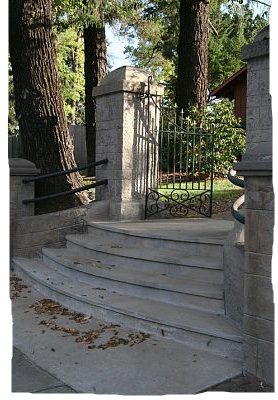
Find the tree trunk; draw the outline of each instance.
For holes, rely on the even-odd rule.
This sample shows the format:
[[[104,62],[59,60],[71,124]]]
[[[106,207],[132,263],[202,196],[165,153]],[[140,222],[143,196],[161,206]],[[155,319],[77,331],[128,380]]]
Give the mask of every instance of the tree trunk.
[[[178,45],[178,68],[176,94],[176,101],[179,110],[184,109],[185,113],[190,106],[194,106],[201,107],[206,105],[207,93],[208,59],[208,42],[209,20],[209,0],[180,0],[180,8],[179,12],[180,18],[180,29]]]
[[[72,68],[72,72],[77,73],[80,67],[79,57],[80,51],[80,44],[79,46],[80,41],[82,38],[82,30],[79,30],[77,33],[77,41],[76,45],[73,50]],[[71,102],[71,121],[70,121],[72,125],[76,125],[77,103],[78,104],[76,100],[72,99]],[[74,86],[75,84],[77,82],[74,82]]]
[[[16,115],[17,114],[25,158],[32,161],[44,173],[68,169],[76,166],[73,154],[73,146],[68,131],[56,61],[56,52],[51,27],[51,16],[52,0],[10,0],[9,5],[10,30],[9,35],[10,53],[14,82]],[[36,196],[44,195],[55,192],[61,192],[82,186],[82,179],[79,172],[66,176],[46,181],[37,185],[36,190]],[[88,202],[87,192],[63,197],[48,205],[51,209],[61,209]]]
[[[84,64],[85,86],[85,116],[86,134],[87,156],[88,163],[95,162],[95,145],[96,133],[95,110],[95,103],[92,94],[93,87],[98,86],[106,74],[107,64],[107,54],[105,36],[105,27],[103,26],[89,25],[88,27],[84,27]],[[91,168],[86,172],[90,176],[95,176],[95,168]]]

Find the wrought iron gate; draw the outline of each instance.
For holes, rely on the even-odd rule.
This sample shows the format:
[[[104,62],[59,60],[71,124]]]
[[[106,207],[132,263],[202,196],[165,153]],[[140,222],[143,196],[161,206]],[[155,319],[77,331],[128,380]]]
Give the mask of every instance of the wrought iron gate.
[[[169,101],[150,94],[150,88],[151,78],[149,78],[148,87],[148,131],[147,166],[145,214],[146,218],[159,214],[170,217],[187,217],[200,216],[211,217],[212,209],[214,146],[214,130],[213,125],[203,122],[199,124],[184,117],[184,112],[177,113],[176,108],[171,106]],[[152,182],[151,187],[148,183]]]

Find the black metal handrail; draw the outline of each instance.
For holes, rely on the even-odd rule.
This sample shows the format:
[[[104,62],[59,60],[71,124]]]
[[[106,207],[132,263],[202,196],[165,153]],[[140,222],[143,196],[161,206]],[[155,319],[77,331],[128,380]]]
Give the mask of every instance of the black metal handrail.
[[[232,170],[229,171],[227,176],[229,181],[235,185],[243,188],[245,187],[244,180],[237,177],[239,176],[236,176],[236,171]]]
[[[21,202],[24,204],[35,203],[39,203],[39,202],[64,196],[79,192],[90,189],[91,188],[95,188],[95,187],[108,184],[108,181],[109,180],[105,179],[91,184],[85,185],[75,189],[70,189],[72,190],[52,194],[36,198],[30,199],[26,199]]]
[[[238,210],[240,206],[244,203],[245,199],[245,195],[244,194],[236,200],[232,206],[231,211],[233,217],[239,222],[243,224],[245,224],[245,216],[241,213]]]
[[[245,200],[245,196],[244,194],[238,198],[234,203],[231,208],[231,213],[234,218],[239,222],[243,224],[245,224],[245,216],[241,213],[238,211],[240,206],[242,206],[242,203],[243,205]],[[227,177],[229,181],[235,185],[243,188],[245,187],[244,180],[241,179],[236,176],[236,171],[232,170],[228,173]]]
[[[82,167],[74,167],[74,168],[56,172],[46,174],[42,175],[39,175],[35,177],[30,178],[26,178],[22,180],[23,183],[27,183],[34,182],[50,178],[55,177],[56,177],[68,174],[75,172],[78,172],[82,170],[96,166],[97,166],[108,163],[108,159],[107,158],[102,160],[88,164]]]
[[[43,201],[60,197],[70,195],[76,193],[103,185],[107,185],[109,180],[105,179],[91,184],[81,186],[81,187],[62,192],[50,194],[48,195],[30,199],[26,199],[22,200],[22,204],[38,203]],[[95,162],[86,165],[82,167],[74,167],[74,168],[42,175],[39,175],[35,177],[23,179],[22,182],[26,184],[26,183],[35,182],[43,180],[50,178],[57,177],[76,172],[92,167],[108,163],[108,159],[106,157],[105,159]]]

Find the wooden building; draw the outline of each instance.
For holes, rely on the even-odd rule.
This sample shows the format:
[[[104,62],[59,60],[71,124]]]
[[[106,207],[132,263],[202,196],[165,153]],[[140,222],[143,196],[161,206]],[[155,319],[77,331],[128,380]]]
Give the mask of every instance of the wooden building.
[[[234,112],[236,117],[241,119],[244,123],[246,120],[246,108],[247,86],[247,67],[245,66],[223,82],[221,85],[216,88],[210,93],[211,97],[215,96],[217,98],[227,98],[230,100],[234,100],[235,108]]]

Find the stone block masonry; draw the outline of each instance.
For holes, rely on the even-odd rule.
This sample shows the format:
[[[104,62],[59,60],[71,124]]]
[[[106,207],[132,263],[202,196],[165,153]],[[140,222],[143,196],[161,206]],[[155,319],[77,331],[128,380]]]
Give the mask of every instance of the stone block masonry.
[[[10,218],[11,224],[18,218],[27,216],[34,215],[34,205],[33,203],[26,205],[22,204],[22,200],[32,198],[34,197],[34,182],[32,182],[25,184],[22,182],[24,178],[30,178],[35,176],[40,173],[40,170],[36,168],[35,164],[27,160],[19,158],[9,158],[10,176]]]
[[[109,201],[109,219],[116,220],[135,219],[142,219],[144,214],[144,200],[146,192],[147,160],[147,153],[149,161],[153,168],[149,170],[149,183],[155,185],[158,157],[158,147],[157,138],[159,118],[155,114],[155,108],[153,104],[149,109],[150,114],[148,114],[148,102],[144,95],[148,80],[148,73],[134,67],[121,67],[107,75],[99,86],[93,89],[93,95],[96,101],[96,160],[105,158],[109,160],[108,164],[96,168],[96,180],[108,179],[108,186],[96,188],[96,200],[104,200]],[[163,95],[163,87],[153,84],[151,88],[151,93],[158,98]]]
[[[25,256],[30,257],[39,255],[43,246],[63,246],[65,243],[65,236],[70,233],[83,232],[86,228],[86,224],[85,219],[87,215],[96,220],[106,218],[108,213],[106,202],[94,202],[88,205],[69,209],[57,212],[40,215],[34,215],[34,203],[27,204],[23,204],[21,200],[34,198],[34,182],[26,183],[22,183],[23,179],[27,177],[32,178],[40,173],[33,163],[24,159],[15,158],[9,159],[10,169],[10,252],[12,256]]]
[[[82,233],[86,228],[85,218],[88,211],[88,206],[83,206],[52,213],[40,215],[22,217],[15,220],[11,227],[11,247],[13,256],[18,256],[29,257],[38,256],[41,252],[42,247],[52,246],[57,247],[65,246],[65,236],[70,233]]]
[[[241,162],[234,167],[245,179],[245,244],[243,329],[245,370],[273,385],[274,381],[274,313],[273,292],[271,276],[271,263],[273,239],[274,211],[274,198],[272,182],[272,127],[271,100],[269,92],[269,28],[267,27],[258,34],[253,44],[246,46],[243,51],[243,57],[247,62],[247,116],[246,151]]]

